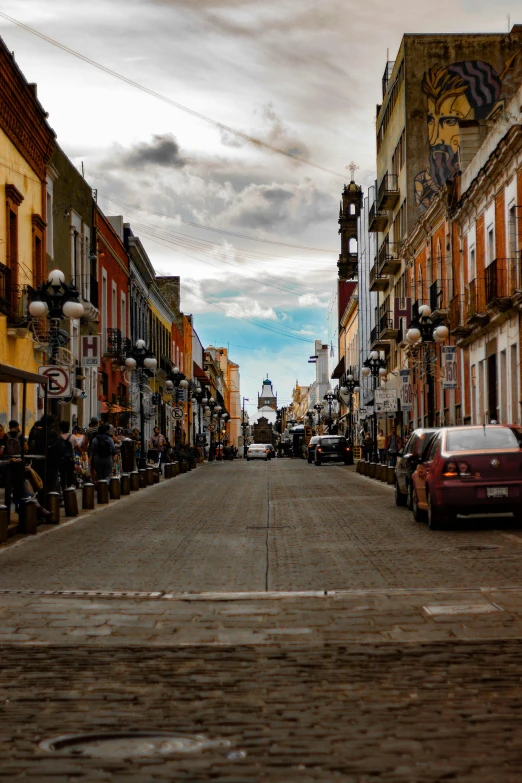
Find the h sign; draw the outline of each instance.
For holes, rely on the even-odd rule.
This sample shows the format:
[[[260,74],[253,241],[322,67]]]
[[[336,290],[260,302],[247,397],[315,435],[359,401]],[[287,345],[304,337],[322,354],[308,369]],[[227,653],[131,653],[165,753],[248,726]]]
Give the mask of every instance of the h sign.
[[[405,318],[407,327],[409,325],[412,319],[412,301],[410,297],[404,298],[395,297],[394,302],[394,321],[393,325],[395,330],[399,330],[401,325],[400,320],[401,318]]]
[[[82,352],[81,350],[81,363],[82,367],[100,367],[100,337],[97,335],[85,335],[81,337]]]

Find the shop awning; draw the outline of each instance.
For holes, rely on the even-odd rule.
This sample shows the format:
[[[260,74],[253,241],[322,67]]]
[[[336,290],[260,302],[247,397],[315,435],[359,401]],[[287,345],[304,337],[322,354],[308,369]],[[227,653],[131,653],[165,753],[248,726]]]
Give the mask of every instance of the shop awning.
[[[105,402],[101,402],[101,413],[110,413],[108,414],[117,413],[132,413],[134,412],[132,408],[122,406]]]
[[[196,362],[193,362],[193,373],[194,377],[200,380],[208,383],[209,380],[207,375],[204,371],[204,370],[199,367]]]
[[[331,376],[332,379],[340,379],[343,375],[345,372],[345,357],[343,356],[333,372]]]
[[[48,379],[38,374],[33,373],[8,365],[0,363],[0,383],[31,383],[47,385],[48,383]]]

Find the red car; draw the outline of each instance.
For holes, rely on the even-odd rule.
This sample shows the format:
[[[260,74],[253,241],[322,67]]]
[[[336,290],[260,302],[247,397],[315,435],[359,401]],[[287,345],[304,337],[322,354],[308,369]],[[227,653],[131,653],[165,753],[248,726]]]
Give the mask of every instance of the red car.
[[[444,428],[437,433],[424,460],[417,468],[412,477],[413,487],[413,511],[415,519],[419,521],[427,515],[429,527],[433,529],[442,529],[455,521],[456,515],[513,513],[516,522],[522,524],[522,428],[515,426],[488,425]]]

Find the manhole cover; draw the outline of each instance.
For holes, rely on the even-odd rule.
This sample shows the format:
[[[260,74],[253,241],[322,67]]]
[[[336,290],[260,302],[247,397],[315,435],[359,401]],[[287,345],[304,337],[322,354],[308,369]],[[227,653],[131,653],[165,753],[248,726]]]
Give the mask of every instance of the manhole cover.
[[[179,735],[167,732],[131,732],[127,733],[116,733],[65,735],[41,742],[40,749],[57,754],[77,757],[111,759],[147,758],[154,757],[164,758],[180,754],[200,752],[211,748],[230,748],[230,742],[226,740],[211,740],[199,735]]]

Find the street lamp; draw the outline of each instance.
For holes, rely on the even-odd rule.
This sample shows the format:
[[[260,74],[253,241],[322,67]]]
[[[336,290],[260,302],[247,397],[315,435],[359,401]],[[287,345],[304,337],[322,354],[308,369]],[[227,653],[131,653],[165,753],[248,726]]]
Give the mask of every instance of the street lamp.
[[[126,367],[132,371],[136,371],[138,379],[140,415],[140,428],[141,448],[139,464],[139,468],[143,469],[147,467],[145,435],[145,420],[143,400],[143,390],[146,374],[146,372],[154,372],[157,366],[157,361],[153,353],[148,349],[144,340],[140,339],[136,341],[135,346],[129,350],[125,362]]]
[[[328,431],[331,435],[333,421],[332,418],[332,407],[333,403],[336,398],[336,394],[332,390],[328,390],[324,396],[329,408],[328,419]]]
[[[348,434],[352,446],[353,444],[353,400],[354,394],[360,393],[359,381],[354,378],[353,374],[348,374],[344,379],[344,383],[340,388],[339,393],[344,402],[348,401],[349,413],[349,417]]]
[[[73,283],[69,284],[65,282],[65,275],[61,270],[55,269],[49,273],[47,281],[40,284],[34,292],[28,307],[29,314],[34,318],[42,318],[49,317],[50,327],[48,340],[49,352],[49,362],[55,363],[58,356],[58,349],[69,342],[69,337],[65,331],[59,329],[59,322],[64,318],[71,319],[80,319],[85,313],[84,307],[80,300],[80,293]]]
[[[321,413],[323,409],[323,407],[321,403],[316,403],[314,406],[314,410],[316,411],[317,415],[317,429],[319,428],[320,422]]]
[[[249,401],[249,398],[242,397],[242,402],[242,424],[241,424],[243,436],[243,457],[246,457],[247,450],[246,437],[246,432],[247,426],[245,414],[245,401]]]
[[[427,378],[428,398],[427,402],[428,426],[434,427],[435,405],[435,390],[433,366],[437,359],[437,350],[436,345],[445,341],[449,336],[449,330],[440,316],[432,317],[432,311],[429,305],[420,305],[413,317],[405,336],[405,340],[413,350],[418,347],[421,355],[421,362],[425,365],[421,374]]]
[[[375,408],[375,391],[378,386],[378,379],[384,377],[387,373],[386,362],[377,351],[371,351],[368,358],[364,362],[361,371],[361,375],[366,378],[372,376],[372,387],[374,391],[374,410],[372,418],[373,423],[372,450],[372,458],[374,462],[378,462],[377,441],[377,414]]]

